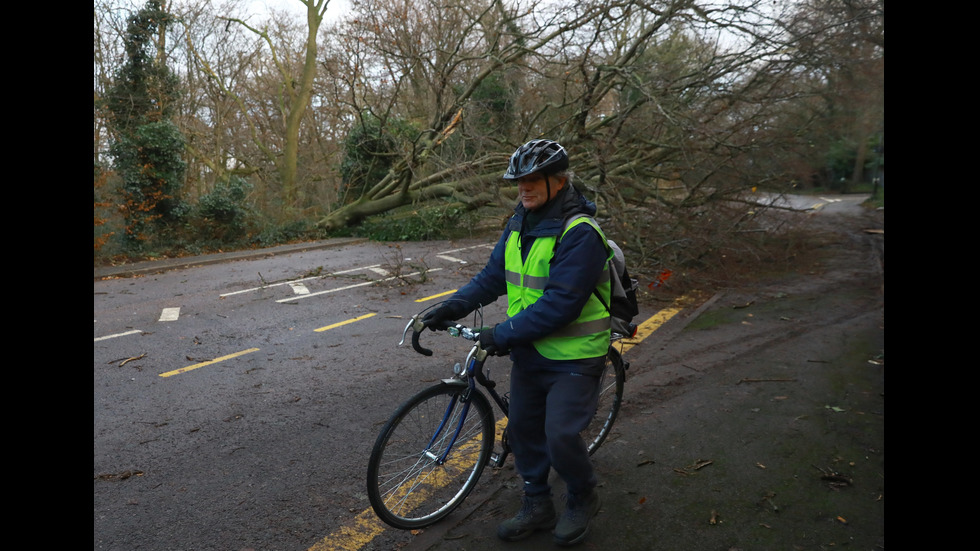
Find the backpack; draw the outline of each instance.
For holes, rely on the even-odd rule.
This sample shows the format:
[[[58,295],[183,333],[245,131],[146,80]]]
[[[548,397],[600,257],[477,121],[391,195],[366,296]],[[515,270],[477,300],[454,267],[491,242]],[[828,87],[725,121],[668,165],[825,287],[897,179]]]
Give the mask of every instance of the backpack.
[[[607,244],[613,253],[612,258],[609,259],[609,270],[611,282],[611,304],[607,304],[595,288],[593,292],[610,314],[612,332],[624,337],[632,337],[636,335],[637,325],[631,321],[639,313],[638,302],[636,296],[638,281],[630,276],[627,268],[623,251],[613,240],[607,238]],[[588,218],[598,226],[595,220],[583,214],[576,214],[566,220],[562,233],[562,236],[573,221],[579,218]]]

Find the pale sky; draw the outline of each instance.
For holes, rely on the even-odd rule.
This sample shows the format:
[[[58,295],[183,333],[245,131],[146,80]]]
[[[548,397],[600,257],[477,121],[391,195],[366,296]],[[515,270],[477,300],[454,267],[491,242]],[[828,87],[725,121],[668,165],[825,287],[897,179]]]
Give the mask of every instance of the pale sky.
[[[250,0],[251,7],[250,10],[256,14],[272,10],[283,10],[298,17],[305,18],[305,12],[306,8],[299,0]],[[350,6],[349,0],[330,0],[327,9],[325,17],[325,22],[333,22],[347,11]]]

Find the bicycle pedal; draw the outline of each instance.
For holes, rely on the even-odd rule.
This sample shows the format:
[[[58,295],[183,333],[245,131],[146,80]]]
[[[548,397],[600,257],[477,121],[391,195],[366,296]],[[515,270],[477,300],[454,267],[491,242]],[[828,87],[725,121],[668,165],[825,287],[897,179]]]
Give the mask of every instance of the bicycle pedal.
[[[492,468],[499,469],[503,467],[506,461],[509,454],[509,449],[501,452],[492,452],[490,459],[490,464]]]

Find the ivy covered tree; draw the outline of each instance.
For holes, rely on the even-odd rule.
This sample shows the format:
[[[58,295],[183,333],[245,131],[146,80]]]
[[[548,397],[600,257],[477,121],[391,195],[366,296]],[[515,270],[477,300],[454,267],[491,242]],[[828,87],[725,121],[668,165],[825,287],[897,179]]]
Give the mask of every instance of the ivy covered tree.
[[[122,208],[126,221],[125,242],[131,250],[142,250],[155,234],[163,233],[179,219],[183,210],[179,196],[186,166],[183,156],[185,138],[171,120],[179,94],[177,79],[164,62],[162,38],[171,19],[159,0],[149,0],[141,10],[129,18],[125,41],[125,62],[115,73],[113,83],[108,89],[102,103],[107,115],[107,126],[111,135],[110,153],[116,170],[122,180]]]
[[[344,203],[356,201],[362,197],[369,183],[381,180],[391,167],[397,154],[395,140],[383,126],[383,122],[371,113],[364,113],[360,119],[360,124],[355,125],[348,134],[344,142],[344,158],[340,167]]]

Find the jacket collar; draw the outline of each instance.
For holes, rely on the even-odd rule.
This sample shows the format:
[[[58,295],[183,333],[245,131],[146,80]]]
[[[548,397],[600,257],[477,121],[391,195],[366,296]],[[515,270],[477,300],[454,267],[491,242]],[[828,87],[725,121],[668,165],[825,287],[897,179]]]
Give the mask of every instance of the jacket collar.
[[[564,226],[564,221],[572,215],[581,213],[590,216],[595,216],[597,209],[595,203],[589,200],[569,182],[556,197],[542,207],[540,220],[534,228],[525,234],[530,237],[551,236],[558,235]],[[515,215],[509,220],[508,231],[523,231],[525,218],[529,213],[520,201],[515,208]]]

